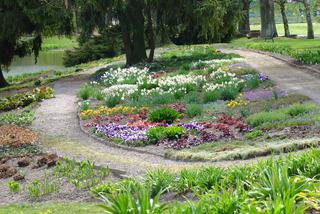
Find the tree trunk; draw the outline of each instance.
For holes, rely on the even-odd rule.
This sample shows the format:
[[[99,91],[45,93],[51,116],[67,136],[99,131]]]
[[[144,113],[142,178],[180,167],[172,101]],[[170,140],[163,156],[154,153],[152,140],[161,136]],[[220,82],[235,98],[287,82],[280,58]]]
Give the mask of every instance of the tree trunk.
[[[261,21],[261,37],[264,38],[272,38],[277,36],[274,13],[274,1],[272,0],[260,0]]]
[[[250,21],[249,17],[250,7],[250,1],[252,0],[242,0],[243,8],[244,15],[243,16],[239,23],[239,30],[240,34],[244,36],[249,33],[250,33]]]
[[[147,15],[147,32],[148,40],[150,51],[148,59],[148,62],[152,62],[154,58],[155,44],[155,38],[153,26],[151,11],[151,4],[150,0],[147,3],[147,7],[146,11]]]
[[[1,88],[5,87],[9,85],[5,79],[2,71],[1,66],[0,67],[0,88]]]
[[[313,9],[314,16],[315,18],[318,14],[318,12],[319,0],[314,0],[314,11]]]
[[[126,54],[126,65],[129,66],[145,61],[147,59],[145,47],[144,34],[144,17],[142,12],[143,8],[143,4],[142,0],[129,0],[124,10],[122,7],[118,12],[118,16],[122,33],[122,36]]]
[[[307,38],[310,39],[314,39],[314,35],[313,26],[311,14],[310,5],[310,0],[303,0],[303,1],[305,8],[306,14],[306,18],[308,29],[308,33]]]
[[[282,17],[284,26],[285,37],[290,37],[289,25],[287,17],[286,12],[285,6],[286,0],[280,0],[279,3]]]

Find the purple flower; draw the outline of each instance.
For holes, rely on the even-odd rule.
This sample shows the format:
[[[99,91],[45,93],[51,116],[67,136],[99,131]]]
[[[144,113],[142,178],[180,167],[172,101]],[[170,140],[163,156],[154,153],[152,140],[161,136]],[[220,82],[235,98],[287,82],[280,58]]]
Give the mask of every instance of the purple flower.
[[[194,129],[199,131],[204,129],[203,125],[199,123],[195,122],[190,122],[192,123],[186,123],[188,124],[181,123],[177,125],[181,127],[182,127],[188,130]]]
[[[111,124],[99,125],[100,124],[96,125],[96,133],[101,133],[105,135],[106,137],[111,138],[116,138],[120,139],[125,142],[133,145],[137,142],[147,142],[146,129],[128,126],[124,125]]]
[[[272,90],[270,89],[257,89],[259,90],[248,91],[244,92],[244,97],[249,100],[252,101],[266,99],[268,99],[272,97],[276,94],[278,97],[285,96],[285,92],[283,90],[277,89]]]
[[[266,74],[262,73],[259,73],[259,79],[260,81],[264,81],[269,80],[269,78]]]

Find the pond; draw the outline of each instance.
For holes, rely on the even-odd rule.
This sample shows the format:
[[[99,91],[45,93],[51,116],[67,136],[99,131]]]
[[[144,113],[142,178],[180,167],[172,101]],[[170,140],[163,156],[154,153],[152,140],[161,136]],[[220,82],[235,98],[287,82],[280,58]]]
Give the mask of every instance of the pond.
[[[16,57],[14,58],[13,62],[9,68],[9,72],[4,72],[5,77],[6,76],[11,76],[18,75],[24,73],[33,73],[46,70],[57,70],[61,71],[65,69],[63,65],[63,60],[64,50],[56,50],[52,51],[48,51],[42,52],[39,55],[38,59],[37,64],[35,64],[34,57],[33,55],[29,56],[26,56],[22,58]]]

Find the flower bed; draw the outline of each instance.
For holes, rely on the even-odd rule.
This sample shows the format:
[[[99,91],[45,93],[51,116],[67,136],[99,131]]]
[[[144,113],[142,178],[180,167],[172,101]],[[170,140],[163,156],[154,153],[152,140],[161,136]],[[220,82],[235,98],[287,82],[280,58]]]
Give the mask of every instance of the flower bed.
[[[229,66],[235,63],[239,63],[243,60],[238,58],[231,59],[227,57],[226,59],[210,59],[206,58],[202,61],[190,62],[181,66],[179,70],[175,69],[162,70],[158,72],[151,72],[148,66],[112,69],[107,70],[93,83],[87,85],[96,95],[99,90],[103,96],[99,104],[91,107],[90,101],[86,101],[85,105],[81,105],[83,109],[80,112],[82,123],[87,129],[96,135],[114,143],[132,146],[143,146],[150,145],[179,150],[194,147],[202,144],[220,141],[228,142],[232,140],[245,140],[248,132],[255,130],[245,122],[251,110],[247,108],[251,102],[259,102],[259,100],[276,99],[285,95],[282,91],[273,89],[268,76],[250,69],[236,70],[238,66]],[[189,53],[187,57],[192,58]],[[178,63],[179,58],[175,59]]]
[[[54,96],[54,92],[52,88],[43,86],[44,87],[36,88],[30,92],[23,93],[17,94],[1,99],[0,100],[0,112],[3,111],[7,111],[15,109],[20,107],[24,107],[29,105],[32,103],[46,99],[52,98]]]

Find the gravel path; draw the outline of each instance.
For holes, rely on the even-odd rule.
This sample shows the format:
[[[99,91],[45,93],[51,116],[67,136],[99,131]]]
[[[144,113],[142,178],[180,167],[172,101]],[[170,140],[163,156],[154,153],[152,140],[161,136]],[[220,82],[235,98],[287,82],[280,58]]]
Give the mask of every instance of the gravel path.
[[[44,147],[49,150],[57,152],[59,155],[73,157],[79,160],[84,159],[94,160],[99,165],[107,165],[112,169],[123,171],[126,176],[136,176],[143,175],[146,170],[161,167],[174,170],[183,168],[192,167],[206,166],[210,165],[226,167],[235,165],[253,163],[265,157],[252,160],[240,161],[223,161],[214,163],[204,162],[187,162],[168,160],[158,156],[131,151],[105,145],[93,139],[81,131],[77,116],[77,99],[76,95],[81,85],[88,79],[89,75],[101,68],[96,68],[83,73],[77,77],[72,79],[67,79],[56,82],[54,86],[56,97],[42,102],[36,112],[36,118],[32,126],[34,130],[40,133]],[[292,67],[281,61],[268,56],[247,51],[231,50],[224,50],[224,51],[238,53],[245,57],[247,63],[258,70],[267,74],[284,89],[309,96],[320,103],[320,80],[302,71]]]

